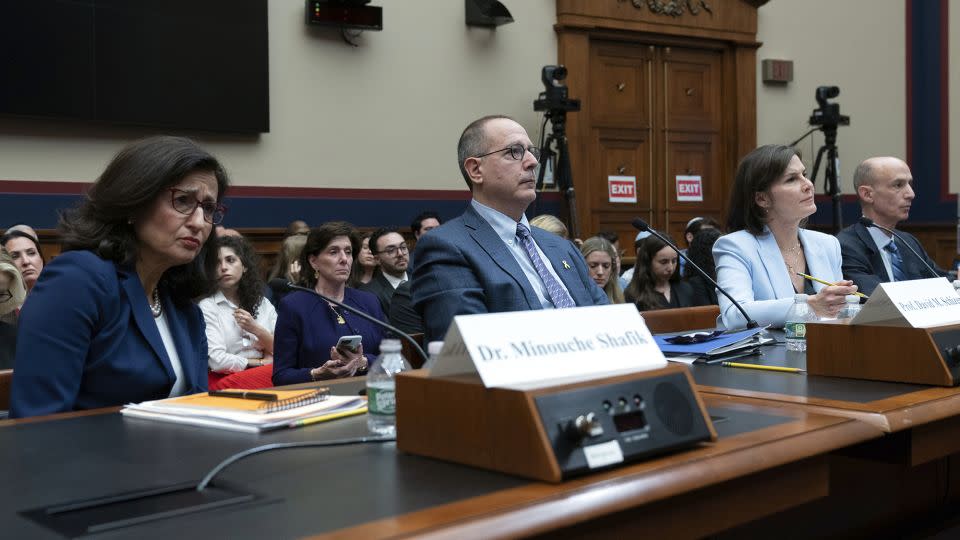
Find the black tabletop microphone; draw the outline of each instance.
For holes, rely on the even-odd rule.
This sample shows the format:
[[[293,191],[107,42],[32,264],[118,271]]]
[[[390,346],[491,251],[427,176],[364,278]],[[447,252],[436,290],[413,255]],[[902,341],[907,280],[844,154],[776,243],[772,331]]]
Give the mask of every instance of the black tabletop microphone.
[[[875,227],[889,233],[899,240],[904,245],[924,264],[934,277],[943,277],[936,270],[932,268],[920,254],[901,236],[891,229],[880,225],[876,223],[871,219],[863,215],[859,220],[859,223],[865,227]]]
[[[637,218],[632,221],[632,225],[638,230],[648,232],[662,241],[670,247],[688,264],[698,272],[703,277],[716,287],[716,289],[729,299],[732,303],[742,314],[747,321],[746,328],[756,328],[760,326],[757,322],[750,317],[740,303],[736,300],[712,278],[677,247],[674,243],[651,227],[641,218]]]
[[[285,292],[296,290],[313,294],[328,302],[344,309],[378,326],[388,330],[411,344],[421,357],[425,363],[429,360],[428,356],[417,342],[408,334],[391,325],[365,313],[358,309],[335,300],[317,292],[316,290],[310,288],[299,286],[291,282],[281,278],[275,278],[268,281],[271,288]]]

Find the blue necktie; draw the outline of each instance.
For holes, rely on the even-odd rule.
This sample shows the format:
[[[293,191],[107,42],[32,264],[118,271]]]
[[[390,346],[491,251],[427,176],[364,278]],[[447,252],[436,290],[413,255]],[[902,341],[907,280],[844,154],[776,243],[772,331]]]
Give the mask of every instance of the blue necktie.
[[[547,269],[537,250],[529,229],[522,223],[518,222],[516,232],[522,243],[535,269],[546,287],[550,299],[556,308],[566,308],[575,307],[575,303],[565,289],[553,276]]]
[[[894,281],[905,281],[907,278],[903,268],[903,260],[898,249],[895,244],[895,241],[892,239],[884,248],[889,254],[893,277],[892,275]]]

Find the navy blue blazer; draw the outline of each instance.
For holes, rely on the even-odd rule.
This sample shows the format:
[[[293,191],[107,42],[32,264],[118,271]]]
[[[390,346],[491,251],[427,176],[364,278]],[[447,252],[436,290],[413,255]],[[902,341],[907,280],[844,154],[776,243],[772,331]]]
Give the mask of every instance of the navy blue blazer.
[[[463,215],[440,226],[420,238],[415,249],[416,264],[411,285],[414,307],[422,314],[426,341],[442,340],[455,315],[542,309],[541,303],[518,263],[503,241],[475,209],[470,204]],[[603,305],[609,303],[606,294],[590,278],[582,255],[570,241],[536,227],[531,227],[532,236],[566,287],[577,306]]]
[[[842,254],[842,271],[845,278],[854,281],[860,292],[870,295],[879,283],[891,281],[876,243],[867,228],[858,222],[845,228],[837,234]],[[920,259],[901,245],[900,241],[896,240],[903,261],[904,271],[908,279],[921,279],[934,277]],[[918,240],[911,234],[901,231],[897,231],[940,276],[946,276],[947,272],[937,267]]]
[[[138,275],[133,270],[102,259],[90,251],[70,251],[60,255],[45,267],[20,313],[18,341],[11,395],[11,417],[25,417],[124,404],[164,398],[169,395],[176,378]],[[167,294],[161,294],[161,302],[182,365],[186,394],[207,391],[207,346],[202,313],[195,304],[178,309]]]
[[[303,291],[293,291],[281,300],[274,335],[274,359],[272,380],[275,385],[286,385],[311,381],[310,370],[320,366],[330,359],[330,349],[335,346],[340,336],[361,335],[363,351],[370,366],[379,354],[379,349],[382,333],[379,327],[345,310],[340,310],[345,324],[339,324],[329,304],[317,296]],[[356,308],[382,321],[386,320],[378,299],[373,294],[347,287],[345,291],[343,303]]]

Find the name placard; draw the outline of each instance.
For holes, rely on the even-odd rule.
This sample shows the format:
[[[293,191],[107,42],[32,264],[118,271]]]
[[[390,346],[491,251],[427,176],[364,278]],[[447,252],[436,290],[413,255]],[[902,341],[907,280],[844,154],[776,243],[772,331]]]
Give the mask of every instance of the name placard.
[[[861,310],[852,320],[850,324],[862,324],[877,323],[918,328],[960,323],[960,295],[946,278],[932,278],[928,279],[883,283],[879,284]]]
[[[526,311],[456,316],[447,333],[442,350],[430,373],[430,377],[450,375],[478,373],[486,387],[550,384],[547,380],[570,379],[592,379],[618,372],[633,372],[665,367],[667,363],[633,304],[621,304],[564,309]]]

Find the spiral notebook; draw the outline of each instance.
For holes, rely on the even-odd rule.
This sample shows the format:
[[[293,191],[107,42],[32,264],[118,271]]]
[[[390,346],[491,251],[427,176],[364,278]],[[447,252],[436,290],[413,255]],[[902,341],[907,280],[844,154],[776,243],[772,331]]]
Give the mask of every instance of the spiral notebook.
[[[316,403],[327,399],[330,391],[326,388],[317,388],[304,390],[252,390],[234,389],[221,392],[223,394],[232,394],[232,397],[222,396],[213,396],[206,393],[201,393],[177,397],[153,402],[156,407],[185,408],[196,408],[210,410],[233,411],[243,411],[264,414],[293,409]],[[249,398],[244,398],[245,394],[261,397],[270,396],[269,400]]]

